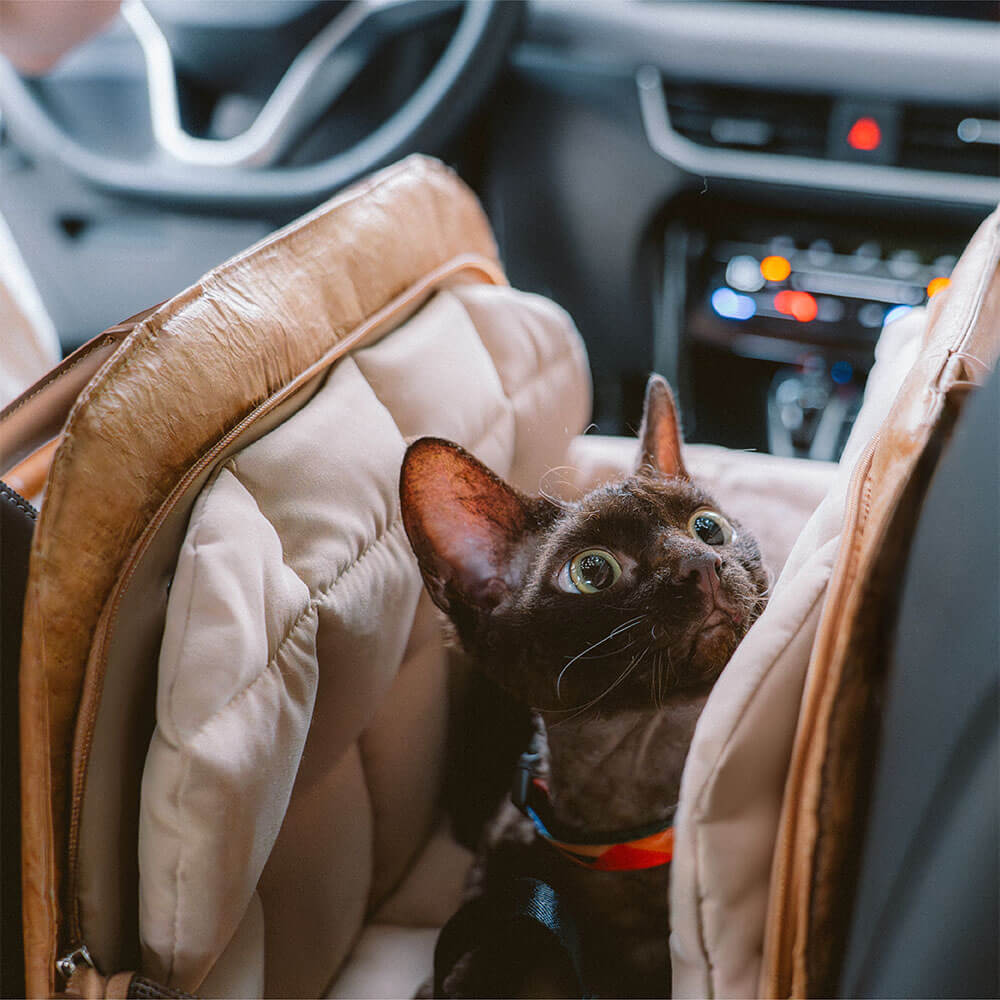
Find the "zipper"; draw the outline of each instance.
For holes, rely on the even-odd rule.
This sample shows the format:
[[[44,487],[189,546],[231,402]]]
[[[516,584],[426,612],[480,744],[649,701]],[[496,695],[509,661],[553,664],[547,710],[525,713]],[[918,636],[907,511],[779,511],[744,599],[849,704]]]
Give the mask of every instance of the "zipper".
[[[500,286],[507,284],[498,264],[477,254],[462,254],[427,274],[423,279],[392,300],[269,398],[260,404],[225,434],[186,471],[157,510],[130,553],[97,623],[91,649],[97,652],[89,685],[85,676],[74,740],[66,855],[65,914],[69,941],[76,943],[56,963],[56,969],[63,975],[63,966],[74,971],[81,964],[96,968],[82,938],[78,904],[80,819],[92,738],[104,680],[109,639],[123,595],[152,539],[191,483],[251,426],[293,395],[346,354],[361,345],[373,331],[379,329],[399,312],[436,292],[447,288],[448,281],[470,271],[481,275],[475,282]]]
[[[85,944],[79,943],[56,961],[56,968],[58,972],[64,979],[68,983],[74,974],[82,968],[96,969],[95,964]]]

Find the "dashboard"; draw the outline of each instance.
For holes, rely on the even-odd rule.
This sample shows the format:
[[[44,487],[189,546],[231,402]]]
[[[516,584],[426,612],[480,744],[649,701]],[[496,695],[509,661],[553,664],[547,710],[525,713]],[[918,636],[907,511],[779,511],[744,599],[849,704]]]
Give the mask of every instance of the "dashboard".
[[[677,387],[688,439],[816,457],[834,457],[851,425],[881,326],[941,289],[962,246],[999,199],[1000,87],[997,5],[973,2],[683,2],[531,0],[519,6],[520,21],[503,69],[478,81],[479,107],[449,134],[426,135],[418,147],[452,162],[479,193],[491,218],[512,284],[553,297],[573,315],[588,347],[594,379],[596,427],[625,434],[637,428],[647,372],[659,369]],[[0,206],[69,350],[109,324],[174,293],[303,209],[238,198],[209,210],[119,196],[82,181],[57,158],[38,154],[9,129],[0,128]],[[330,29],[351,5],[309,2],[241,5],[148,0],[147,6],[174,52],[179,121],[193,135],[229,136],[260,112],[270,90],[314,37]],[[150,155],[146,51],[123,20],[30,87],[84,149],[125,159]],[[423,20],[384,42],[331,110],[312,109],[311,127],[288,144],[273,166],[293,179],[382,126],[425,78],[456,32],[463,5],[411,5]]]
[[[818,458],[836,458],[856,412],[881,326],[944,288],[957,254],[1000,197],[997,144],[1000,139],[1000,35],[994,4],[662,3],[575,4],[541,0],[532,4],[524,41],[515,51],[504,116],[486,184],[513,281],[553,295],[573,313],[589,346],[595,379],[595,421],[602,430],[627,433],[638,425],[644,372],[656,367],[678,387],[688,439]]]

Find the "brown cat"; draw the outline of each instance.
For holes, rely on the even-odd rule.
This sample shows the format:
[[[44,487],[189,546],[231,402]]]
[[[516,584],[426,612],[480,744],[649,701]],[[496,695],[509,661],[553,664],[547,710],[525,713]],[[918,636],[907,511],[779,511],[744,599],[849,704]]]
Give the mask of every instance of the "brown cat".
[[[470,879],[469,897],[505,893],[513,879],[529,875],[553,886],[579,926],[587,990],[603,996],[666,996],[670,992],[668,886],[673,820],[685,756],[708,691],[766,601],[767,577],[754,537],[720,510],[710,495],[689,478],[682,461],[678,419],[669,387],[658,375],[648,381],[637,465],[632,475],[594,490],[572,505],[520,494],[456,444],[428,437],[412,443],[404,459],[400,481],[404,524],[431,598],[450,618],[458,641],[477,667],[537,714],[537,765],[524,781],[518,809],[508,801],[487,834],[484,852]],[[448,996],[566,995],[577,987],[571,971],[542,947],[518,946],[517,954],[504,954],[508,945],[492,938],[464,953],[443,981]]]

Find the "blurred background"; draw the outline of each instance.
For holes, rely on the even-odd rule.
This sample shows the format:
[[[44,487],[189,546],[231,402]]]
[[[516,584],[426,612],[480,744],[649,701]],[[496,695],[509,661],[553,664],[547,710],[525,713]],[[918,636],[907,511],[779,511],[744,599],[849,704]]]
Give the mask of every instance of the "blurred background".
[[[655,367],[678,387],[688,439],[818,458],[835,458],[849,430],[881,327],[940,293],[966,240],[999,198],[998,6],[991,2],[651,2],[335,0],[157,0],[114,2],[0,2],[0,212],[23,259],[16,280],[8,253],[4,281],[21,284],[19,321],[42,339],[34,374],[111,324],[182,290],[211,268],[359,177],[412,151],[430,152],[453,164],[484,200],[513,285],[552,296],[572,313],[587,343],[595,381],[595,423],[605,432],[636,428],[646,374]],[[13,306],[7,301],[2,364],[14,377]]]

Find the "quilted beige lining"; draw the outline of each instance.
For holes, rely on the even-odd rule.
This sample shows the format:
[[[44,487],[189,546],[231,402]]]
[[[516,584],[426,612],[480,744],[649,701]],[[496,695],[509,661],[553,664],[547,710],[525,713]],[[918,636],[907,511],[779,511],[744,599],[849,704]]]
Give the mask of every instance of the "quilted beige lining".
[[[423,592],[398,515],[398,470],[405,444],[396,411],[405,412],[409,436],[443,427],[506,474],[514,464],[528,477],[560,462],[569,439],[589,416],[585,356],[564,312],[535,297],[498,288],[491,295],[465,286],[441,292],[398,330],[340,362],[311,401],[285,423],[228,461],[198,500],[171,593],[161,663],[159,722],[148,757],[140,825],[141,911],[145,972],[180,989],[197,989],[212,973],[258,890],[264,914],[263,976],[267,995],[318,995],[360,934],[364,912],[374,910],[398,882],[432,831],[440,785],[447,699],[441,640],[427,620],[435,615]],[[233,629],[242,643],[262,621],[239,623],[243,608],[266,608],[266,633],[228,666],[211,629]],[[452,380],[447,408],[442,406],[434,367],[448,364],[459,358],[461,381]],[[307,742],[296,728],[301,712],[314,712]],[[262,701],[256,688],[266,676],[279,693]],[[533,360],[512,376],[503,364],[506,357]],[[287,705],[281,683],[293,677],[300,693]],[[490,323],[499,358],[486,349],[482,328]],[[197,726],[180,727],[186,704],[197,710]],[[255,647],[267,652],[253,671],[245,661]],[[302,759],[293,788],[285,764]],[[186,609],[194,596],[201,615],[189,623]],[[287,576],[288,597],[268,589]],[[464,304],[475,296],[478,327]],[[260,727],[281,736],[258,743]],[[198,573],[208,570],[204,586],[193,595]],[[411,804],[404,812],[396,806],[404,791]],[[201,548],[202,535],[220,543]]]

